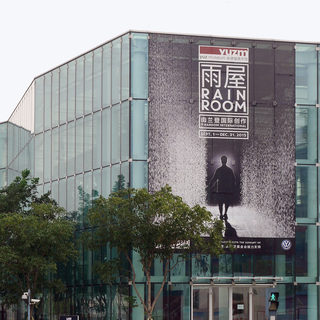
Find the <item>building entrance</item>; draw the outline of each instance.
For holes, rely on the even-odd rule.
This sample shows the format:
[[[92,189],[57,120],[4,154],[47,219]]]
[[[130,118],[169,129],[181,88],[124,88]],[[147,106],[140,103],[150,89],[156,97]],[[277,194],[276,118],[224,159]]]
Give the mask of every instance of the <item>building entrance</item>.
[[[192,320],[264,320],[268,319],[268,315],[269,305],[268,301],[270,293],[270,285],[199,285],[192,285]]]

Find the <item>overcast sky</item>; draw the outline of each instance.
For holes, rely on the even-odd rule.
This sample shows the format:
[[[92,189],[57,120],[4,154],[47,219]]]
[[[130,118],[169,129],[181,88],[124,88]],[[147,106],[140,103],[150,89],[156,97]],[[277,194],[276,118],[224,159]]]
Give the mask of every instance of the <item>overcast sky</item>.
[[[95,47],[129,30],[153,31],[177,33],[250,38],[320,42],[319,19],[320,4],[319,0],[211,0],[184,1],[176,0],[153,1],[149,0],[93,0],[88,1],[78,0],[57,0],[53,1],[39,0],[5,0],[1,3],[0,34],[1,47],[0,54],[1,67],[0,90],[1,99],[0,112],[0,122],[7,120],[35,77],[73,58],[78,55]]]

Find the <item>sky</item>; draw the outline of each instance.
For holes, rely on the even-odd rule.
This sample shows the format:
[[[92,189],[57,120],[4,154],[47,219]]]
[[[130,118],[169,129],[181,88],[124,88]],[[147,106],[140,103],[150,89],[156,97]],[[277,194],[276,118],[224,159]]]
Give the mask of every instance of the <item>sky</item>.
[[[161,32],[246,38],[252,38],[309,42],[320,42],[320,35],[318,19],[320,4],[319,0],[268,0],[200,0],[196,1],[166,0],[92,0],[88,1],[78,0],[57,0],[53,1],[41,0],[4,0],[1,5],[0,22],[0,39],[1,43],[0,58],[1,63],[0,92],[0,122],[7,121],[27,89],[35,77],[129,30]]]

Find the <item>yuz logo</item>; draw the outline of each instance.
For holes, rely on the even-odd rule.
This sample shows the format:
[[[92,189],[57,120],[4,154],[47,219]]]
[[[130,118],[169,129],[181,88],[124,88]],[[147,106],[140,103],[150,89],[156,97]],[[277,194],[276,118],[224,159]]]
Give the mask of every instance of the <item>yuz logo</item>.
[[[281,243],[281,246],[283,250],[287,251],[291,249],[292,245],[291,241],[286,239],[285,241],[284,239]]]

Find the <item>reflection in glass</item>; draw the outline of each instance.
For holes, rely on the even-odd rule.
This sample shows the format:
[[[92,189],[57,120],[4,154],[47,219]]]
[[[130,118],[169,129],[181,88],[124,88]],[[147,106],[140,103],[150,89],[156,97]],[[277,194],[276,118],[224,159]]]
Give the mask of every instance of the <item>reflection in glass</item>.
[[[305,281],[314,282],[316,278],[317,274],[317,264],[315,263],[317,260],[317,229],[316,225],[298,225],[296,228],[296,277],[305,277]]]
[[[143,100],[134,100],[131,104],[131,158],[135,160],[147,160],[148,156],[148,102]]]
[[[44,106],[44,116],[45,114],[44,121],[44,130],[50,129],[51,127],[51,122],[52,116],[51,111],[51,92],[52,94],[51,86],[52,76],[51,72],[45,75],[45,94],[44,99],[45,97]]]
[[[92,124],[93,134],[92,144],[93,154],[93,169],[98,168],[100,168],[101,164],[101,153],[102,147],[101,142],[102,144],[101,129],[101,118],[102,114],[101,112],[97,112],[93,114],[93,126]]]
[[[131,95],[133,98],[146,99],[148,98],[148,34],[140,34],[132,33],[133,37],[131,41]]]
[[[300,163],[308,163],[312,164],[317,162],[317,150],[316,146],[317,142],[317,111],[316,107],[309,107],[297,107],[296,110],[296,160]]]
[[[84,71],[85,73],[84,78],[85,76],[84,87],[84,113],[85,115],[92,112],[92,105],[93,101],[92,97],[93,97],[92,91],[93,83],[92,79],[93,79],[92,71],[93,65],[93,53],[91,52],[87,54],[86,53],[84,62],[85,66]]]
[[[112,164],[120,161],[120,104],[116,105],[111,108],[112,118],[112,139],[111,143],[112,149],[111,156],[112,154]]]
[[[121,62],[121,46],[120,37],[112,42],[112,94],[112,104],[114,104],[119,103],[120,99],[120,82]]]
[[[59,177],[66,177],[67,173],[67,129],[67,125],[64,125],[60,126],[59,151]]]
[[[84,57],[82,56],[76,60],[76,118],[82,117],[84,113]]]
[[[102,153],[102,166],[110,165],[111,161],[111,155],[110,157],[111,147],[111,108],[106,108],[108,109],[103,109],[102,114],[102,143],[101,147]]]
[[[36,79],[35,84],[35,133],[37,133],[43,131],[43,124],[44,104],[44,76],[41,77]]]
[[[296,103],[301,104],[315,105],[317,101],[317,53],[315,45],[306,45],[298,44],[296,50],[296,67],[295,71],[296,77]]]
[[[70,61],[72,62],[68,63],[68,120],[74,120],[75,118],[75,61]]]
[[[102,106],[101,103],[102,95],[101,97],[102,89],[102,75],[102,69],[102,51],[100,47],[99,49],[98,49],[94,51],[93,62],[93,111],[99,110]]]
[[[128,99],[129,97],[129,59],[130,61],[129,52],[130,54],[129,45],[129,34],[128,34],[122,37],[122,51],[121,49],[122,54],[122,58],[121,63],[122,61],[121,72],[121,97],[122,101]]]
[[[111,43],[107,44],[103,47],[103,73],[102,75],[103,77],[102,81],[103,85],[102,96],[103,102],[102,100],[103,108],[109,107],[111,104]]]
[[[59,77],[60,71],[59,69],[55,69],[52,73],[52,120],[51,118],[52,123],[52,127],[56,127],[59,123]]]
[[[315,222],[317,217],[317,176],[318,168],[315,166],[302,166],[300,165],[296,167],[296,215],[297,221],[301,222]],[[303,221],[299,220],[304,219]]]
[[[129,109],[129,102],[127,101],[121,104],[121,161],[125,161],[129,159]]]
[[[92,150],[93,144],[92,129],[92,115],[89,115],[84,118],[84,171],[87,171],[92,169]]]
[[[68,70],[67,69],[67,65],[64,65],[60,67],[60,87],[59,85],[60,93],[60,98],[59,102],[60,108],[60,114],[59,112],[60,118],[59,123],[61,124],[66,122],[67,118],[67,79],[68,81],[67,74]]]
[[[76,134],[76,142],[75,140],[76,148],[76,156],[75,154],[76,165],[75,170],[76,168],[76,173],[83,172],[83,165],[84,161],[83,156],[84,142],[83,144],[84,139],[83,132],[83,127],[84,119],[82,118],[80,119],[78,119],[75,124],[76,126],[76,130],[75,128]]]

